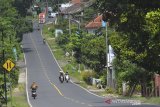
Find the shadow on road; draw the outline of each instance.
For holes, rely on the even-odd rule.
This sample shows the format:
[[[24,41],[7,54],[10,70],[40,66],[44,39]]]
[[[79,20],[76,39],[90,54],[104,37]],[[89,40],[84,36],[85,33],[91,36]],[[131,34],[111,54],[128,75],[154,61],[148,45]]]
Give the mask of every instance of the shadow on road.
[[[32,52],[33,50],[29,48],[22,48],[24,53]]]

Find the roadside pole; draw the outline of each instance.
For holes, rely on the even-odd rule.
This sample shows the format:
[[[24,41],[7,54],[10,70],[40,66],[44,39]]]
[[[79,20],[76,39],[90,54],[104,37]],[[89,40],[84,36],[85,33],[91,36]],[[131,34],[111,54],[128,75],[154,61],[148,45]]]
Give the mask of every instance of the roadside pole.
[[[107,77],[107,86],[109,86],[109,69],[108,66],[109,68],[108,63],[108,35],[107,31],[109,30],[107,29],[108,25],[107,27],[108,23],[106,20],[106,61],[107,73],[106,71]]]
[[[7,93],[6,80],[6,71],[5,68],[3,74],[4,72],[4,99],[7,107]],[[2,51],[3,49],[2,55],[3,53],[3,64],[5,61],[5,56],[4,43],[4,38],[3,29],[2,32],[2,49],[3,47]]]
[[[71,35],[71,22],[70,17],[70,13],[68,13],[69,25],[69,35]]]
[[[6,61],[5,62],[3,65],[4,70],[5,68],[5,72],[8,71],[10,73],[10,71],[14,68],[15,64],[9,59]],[[11,78],[10,74],[9,75],[9,79],[10,91],[11,103],[11,107],[12,107],[12,91]],[[6,80],[6,76],[5,76],[4,80],[5,78],[5,93],[6,105],[7,107],[7,93]],[[6,75],[6,72],[5,74]]]
[[[11,103],[11,107],[12,107],[12,87],[11,78],[11,74],[9,72],[9,77],[10,89],[10,93]]]
[[[109,49],[108,42],[108,37],[107,32],[108,28],[107,30],[109,20],[111,19],[112,15],[112,13],[108,11],[105,11],[102,15],[102,20],[107,23],[106,24],[105,27],[106,25],[106,60],[107,74],[107,80],[106,78],[107,82],[107,86],[110,87],[111,87],[111,84],[112,80],[111,79],[113,78],[110,78],[112,75],[109,70],[109,63],[108,65],[109,60],[108,55],[109,57],[108,53]]]

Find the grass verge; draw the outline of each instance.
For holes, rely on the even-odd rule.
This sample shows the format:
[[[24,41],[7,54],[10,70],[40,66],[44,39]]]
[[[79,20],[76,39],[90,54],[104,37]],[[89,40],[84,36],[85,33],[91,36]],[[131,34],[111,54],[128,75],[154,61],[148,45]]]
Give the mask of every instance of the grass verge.
[[[12,95],[12,100],[10,96],[9,98],[8,105],[7,107],[29,107],[27,100],[25,88],[25,83],[20,83],[22,84],[18,84],[16,88],[13,90]]]
[[[7,107],[29,107],[29,105],[27,101],[26,89],[25,82],[20,82],[22,83],[18,83],[17,86],[12,89],[12,93],[9,91],[8,94],[8,102]],[[24,55],[22,52],[19,57],[20,59],[19,58],[19,63],[23,62],[24,60]],[[19,73],[24,72],[23,69],[24,68],[20,68],[19,70],[21,72]],[[11,96],[12,95],[12,98]]]

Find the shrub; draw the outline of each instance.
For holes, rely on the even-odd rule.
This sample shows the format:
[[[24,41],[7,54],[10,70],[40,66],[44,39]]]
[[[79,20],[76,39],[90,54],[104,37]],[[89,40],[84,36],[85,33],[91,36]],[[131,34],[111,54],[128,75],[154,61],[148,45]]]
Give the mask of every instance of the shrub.
[[[114,93],[114,89],[110,87],[108,87],[108,89],[107,87],[105,91],[108,93],[113,94]]]
[[[91,71],[86,71],[82,72],[82,77],[84,81],[88,84],[91,84],[91,80],[93,76],[94,78],[95,74],[95,73]]]
[[[101,81],[102,86],[103,85],[106,85],[106,75],[105,77],[104,75],[100,77]]]
[[[116,92],[118,95],[122,95],[122,89],[123,88],[119,87]]]

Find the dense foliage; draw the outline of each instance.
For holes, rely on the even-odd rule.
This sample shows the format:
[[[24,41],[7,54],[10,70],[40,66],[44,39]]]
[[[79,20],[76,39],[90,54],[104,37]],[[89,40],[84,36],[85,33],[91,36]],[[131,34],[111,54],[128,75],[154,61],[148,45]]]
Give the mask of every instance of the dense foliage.
[[[20,45],[20,41],[21,43],[23,33],[27,32],[32,31],[32,22],[25,19],[25,17],[27,13],[26,9],[32,4],[26,0],[14,0],[16,1],[10,0],[0,0],[0,48],[0,57],[1,61],[0,63],[1,67],[0,68],[1,72],[0,73],[0,94],[3,95],[4,87],[4,72],[6,72],[6,82],[8,83],[10,78],[10,81],[12,81],[12,87],[14,87],[18,82],[18,68],[16,68],[10,73],[9,73],[6,71],[4,71],[4,67],[3,69],[2,66],[7,59],[11,59],[15,64],[18,57],[19,59],[19,55],[21,52]],[[15,52],[16,49],[16,54]],[[16,55],[18,56],[15,56]]]
[[[152,77],[155,72],[159,74],[160,63],[159,65],[160,57],[160,24],[159,26],[160,20],[159,21],[160,11],[160,2],[156,0],[138,0],[140,1],[132,0],[97,0],[96,5],[102,13],[108,12],[112,15],[111,16],[109,20],[112,26],[115,30],[110,37],[110,42],[116,54],[117,59],[121,61],[121,62],[125,62],[125,60],[127,60],[132,64],[138,66],[135,68],[140,68],[145,70],[142,73],[140,69],[139,70],[133,69],[132,71],[126,70],[122,65],[121,68],[122,70],[117,72],[117,73],[121,72],[123,75],[125,72],[125,76],[126,77],[122,79],[125,81],[130,81],[130,83],[133,83],[135,79],[133,81],[129,74],[127,73],[132,73],[134,70],[134,74],[130,75],[133,77],[139,77],[139,74],[141,78],[137,78],[137,83],[140,83],[142,87],[142,95],[146,94],[145,93],[145,87],[147,87],[151,80],[151,75]],[[129,79],[126,80],[125,78]]]

